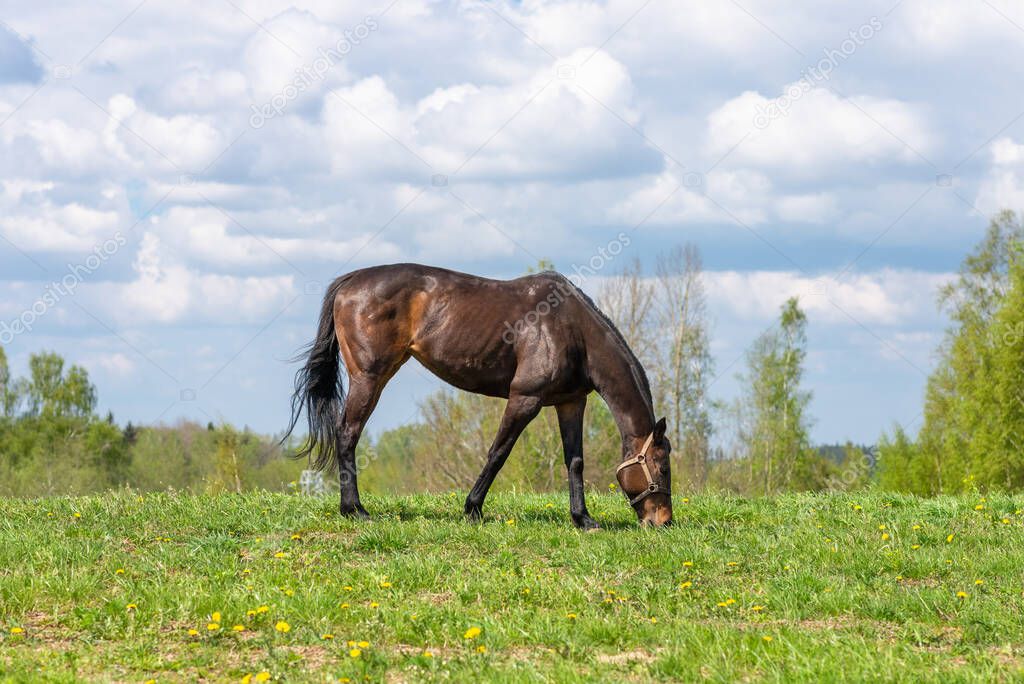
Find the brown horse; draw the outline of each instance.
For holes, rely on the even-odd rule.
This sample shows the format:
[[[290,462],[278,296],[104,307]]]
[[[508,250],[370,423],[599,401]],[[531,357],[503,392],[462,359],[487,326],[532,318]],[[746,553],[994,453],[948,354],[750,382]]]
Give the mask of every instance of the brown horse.
[[[587,511],[584,498],[582,438],[584,410],[589,392],[596,390],[609,406],[621,434],[623,461],[616,472],[621,488],[641,522],[660,526],[672,522],[669,450],[664,417],[656,422],[646,373],[616,328],[585,294],[559,273],[547,272],[503,282],[416,264],[398,264],[361,269],[337,278],[326,291],[316,338],[297,377],[289,435],[305,409],[310,434],[299,456],[315,456],[316,468],[340,467],[340,513],[352,516],[369,517],[359,500],[354,453],[362,431],[386,383],[411,356],[444,381],[469,392],[507,398],[507,404],[484,467],[465,502],[465,515],[479,520],[486,494],[522,431],[544,406],[556,407],[569,481],[571,518],[583,530],[598,527]],[[342,361],[349,377],[346,395],[339,375]]]

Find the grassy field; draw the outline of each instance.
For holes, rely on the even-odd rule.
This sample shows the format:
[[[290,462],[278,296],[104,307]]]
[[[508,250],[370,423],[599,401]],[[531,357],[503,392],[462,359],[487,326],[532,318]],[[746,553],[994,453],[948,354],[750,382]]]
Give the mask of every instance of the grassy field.
[[[570,527],[564,496],[497,494],[488,499],[483,525],[463,522],[461,494],[366,499],[376,521],[359,523],[338,517],[333,500],[264,493],[211,496],[119,493],[101,497],[0,501],[0,680],[196,681],[397,681],[757,680],[778,681],[888,680],[901,681],[1024,679],[1024,499],[1000,496],[923,499],[877,494],[740,499],[716,495],[677,499],[675,527],[666,531],[640,530],[620,496],[590,495],[590,508],[605,528],[589,535]]]

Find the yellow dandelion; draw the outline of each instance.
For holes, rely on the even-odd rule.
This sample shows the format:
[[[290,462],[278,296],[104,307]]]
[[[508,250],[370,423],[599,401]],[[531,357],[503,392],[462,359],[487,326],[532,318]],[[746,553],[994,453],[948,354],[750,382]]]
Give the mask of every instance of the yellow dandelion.
[[[212,632],[220,630],[221,628],[220,624],[213,622],[207,624],[207,630]]]
[[[739,563],[735,561],[730,561],[725,564],[729,567],[735,567],[739,565]]]
[[[468,629],[464,634],[464,639],[473,639],[477,637],[481,634],[482,630],[478,627],[473,626]]]
[[[250,609],[246,612],[247,617],[255,617],[257,614],[256,610]]]
[[[381,581],[378,585],[382,588],[388,588],[392,587],[392,583],[388,581]]]
[[[683,567],[691,567],[693,566],[693,562],[691,561],[684,561],[682,564]]]
[[[429,650],[425,650],[422,654],[422,657],[427,658],[431,658],[433,657],[433,653]]]
[[[728,603],[724,601],[721,601],[717,603],[717,606],[723,608],[728,606],[729,605]]]
[[[258,682],[265,682],[270,680],[271,676],[268,671],[261,671],[255,675],[254,679]]]
[[[343,603],[340,607],[342,609],[347,609],[351,606],[347,603]]]
[[[952,542],[955,535],[956,534],[952,533],[948,535],[946,539],[947,543],[951,543]]]
[[[862,510],[862,506],[858,504],[854,504],[853,506],[853,510],[858,511]]]
[[[130,612],[130,611],[134,611],[137,610],[137,605],[134,603],[130,603],[126,605],[126,610]]]
[[[652,617],[649,618],[649,620],[652,624],[656,624],[658,622],[657,618],[652,616]]]
[[[913,531],[914,530],[919,530],[921,529],[921,525],[920,524],[916,524],[912,526]]]
[[[921,545],[919,544],[915,544],[910,547],[914,550],[921,548]]]
[[[291,539],[294,540],[300,540],[302,536],[296,533],[291,535]]]
[[[687,504],[690,502],[690,499],[686,497],[685,497],[683,498],[682,499],[682,503]]]
[[[370,604],[370,608],[375,609],[379,607],[379,603],[377,602],[371,602]]]
[[[683,582],[679,585],[681,589],[687,589],[691,587],[692,587],[692,581],[687,581]]]
[[[344,592],[345,591],[353,591],[353,587],[348,585],[347,585],[343,587]]]
[[[614,490],[617,488],[615,484],[614,483],[610,483],[608,486],[609,490]]]
[[[249,673],[244,676],[243,676],[241,680],[241,684],[251,684],[253,676],[252,673]]]
[[[285,552],[281,551],[274,553],[274,557],[280,559],[286,558],[289,555]]]
[[[290,631],[291,627],[286,621],[280,620],[275,625],[275,630],[282,633],[286,633]]]
[[[246,568],[242,570],[242,574],[246,575],[251,573],[251,569],[247,568]]]
[[[334,639],[334,635],[329,633],[325,634],[322,634],[321,639],[324,640],[332,640]]]
[[[210,617],[212,622],[221,622],[221,613],[217,611],[216,611],[212,613]]]
[[[979,511],[984,510],[985,507],[984,504],[979,504],[974,507],[974,510]]]
[[[347,640],[347,645],[349,648],[353,648],[356,647],[356,642],[353,640],[349,640],[348,642]]]
[[[479,645],[476,649],[477,652],[483,654],[487,652],[487,648],[483,645]]]
[[[883,530],[887,529],[887,526],[884,524],[880,524],[878,527],[879,530]]]
[[[191,627],[188,631],[188,635],[191,636],[197,636],[199,635],[199,631]]]
[[[884,533],[881,535],[881,539],[884,541],[886,541],[890,539],[890,535],[888,533]]]
[[[354,648],[349,651],[350,658],[357,658],[361,656],[362,652],[359,648]]]
[[[773,639],[773,637],[769,635],[765,635],[761,638],[766,642],[771,642]]]
[[[576,620],[577,618],[578,617],[576,613],[566,613],[566,618],[570,620]]]
[[[242,632],[246,629],[244,625],[238,624],[236,624],[232,626],[232,630],[235,632]]]
[[[290,597],[295,595],[293,594],[295,594],[294,590],[290,589],[284,589],[282,590],[285,595]]]
[[[1006,525],[1010,524],[1011,520],[1007,518],[1003,518],[1001,521],[1002,524]]]
[[[115,574],[118,575],[123,575],[126,573],[125,572],[124,568],[118,568],[115,570]]]
[[[984,580],[980,579],[976,579],[974,583],[979,586],[984,584]]]
[[[549,503],[546,504],[545,508],[554,508],[554,504],[549,502]]]
[[[753,605],[751,609],[752,611],[757,612],[763,611],[765,607],[761,605]]]
[[[528,588],[523,588],[522,591],[523,594],[530,594],[531,592],[530,588],[526,587]]]
[[[10,628],[10,634],[15,635],[25,634],[24,633],[24,629],[21,627],[17,626]]]
[[[958,591],[955,595],[959,598],[965,598],[969,595],[966,592],[962,591]]]
[[[80,512],[74,512],[73,515],[74,518],[80,518],[82,517]]]
[[[269,611],[269,607],[265,605],[260,605],[256,610],[257,613],[261,614],[265,613]]]

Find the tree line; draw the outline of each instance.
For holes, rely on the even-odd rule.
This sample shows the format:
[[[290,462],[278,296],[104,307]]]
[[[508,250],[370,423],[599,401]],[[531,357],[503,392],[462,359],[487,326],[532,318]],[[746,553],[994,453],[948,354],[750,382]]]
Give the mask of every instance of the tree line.
[[[696,492],[709,488],[749,495],[769,495],[785,491],[853,490],[869,486],[925,494],[989,489],[1018,490],[1024,484],[1024,228],[1017,214],[1005,211],[993,219],[984,238],[965,259],[956,279],[938,293],[938,303],[951,319],[924,396],[923,421],[917,433],[897,424],[880,436],[877,448],[851,444],[812,445],[809,392],[804,385],[808,319],[797,298],[782,304],[776,320],[748,348],[738,377],[742,394],[732,402],[715,401],[710,394],[716,375],[710,346],[713,333],[700,255],[692,244],[659,255],[649,275],[638,260],[602,280],[596,298],[647,369],[657,412],[669,418],[676,492]],[[31,356],[27,377],[14,379],[0,347],[0,495],[83,493],[123,486],[144,490],[238,491],[251,488],[289,490],[306,464],[287,459],[295,444],[278,445],[273,437],[234,427],[183,421],[171,426],[118,426],[113,417],[96,415],[97,393],[85,370],[48,351]],[[469,488],[479,472],[502,415],[504,401],[444,388],[423,399],[417,420],[363,439],[356,457],[362,485],[377,492],[445,491]],[[539,490],[562,490],[566,477],[555,411],[546,409],[528,426],[496,483],[497,487]],[[614,488],[613,472],[621,457],[619,435],[609,410],[597,395],[592,395],[586,412],[584,438],[587,483],[596,489]]]
[[[28,496],[89,493],[126,486],[143,491],[178,489],[201,492],[238,491],[250,488],[287,489],[297,478],[301,465],[284,457],[285,451],[272,440],[246,429],[239,430],[227,425],[204,425],[183,421],[171,426],[136,427],[130,423],[119,427],[110,413],[103,417],[96,414],[97,391],[84,368],[74,365],[68,367],[64,359],[52,351],[31,355],[27,377],[12,378],[4,350],[0,347],[0,496]]]

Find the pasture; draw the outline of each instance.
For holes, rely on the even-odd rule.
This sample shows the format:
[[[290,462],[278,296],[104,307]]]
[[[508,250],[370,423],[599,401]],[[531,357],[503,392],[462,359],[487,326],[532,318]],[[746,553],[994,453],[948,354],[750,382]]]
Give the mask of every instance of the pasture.
[[[683,680],[738,681],[986,681],[1024,677],[1024,498],[1003,496],[915,497],[874,493],[851,495],[789,495],[755,500],[712,494],[676,499],[674,527],[662,530],[639,529],[632,512],[617,494],[591,494],[589,507],[604,529],[593,533],[578,532],[567,518],[565,495],[496,493],[488,500],[482,525],[462,520],[463,493],[365,498],[375,521],[359,523],[336,514],[337,499],[265,493],[208,496],[122,492],[103,496],[3,501],[0,524],[0,677],[5,681],[423,681],[628,681]]]

